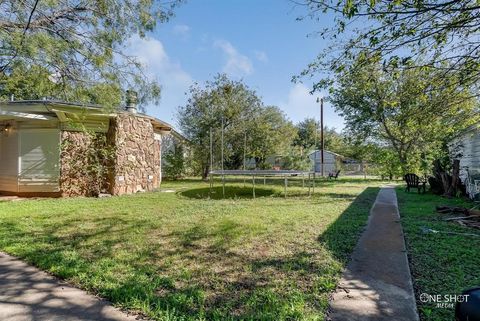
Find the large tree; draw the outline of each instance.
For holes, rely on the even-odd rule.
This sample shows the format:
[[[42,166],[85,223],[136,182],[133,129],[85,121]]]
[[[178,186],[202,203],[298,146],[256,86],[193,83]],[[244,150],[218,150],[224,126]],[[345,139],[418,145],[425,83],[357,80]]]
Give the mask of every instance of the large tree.
[[[478,36],[480,29],[480,5],[478,1],[466,0],[400,0],[396,1],[384,0],[357,0],[349,1],[327,0],[304,0],[296,3],[303,3],[308,9],[308,16],[318,20],[325,20],[325,17],[333,17],[334,21],[329,27],[318,31],[319,36],[330,41],[330,45],[308,67],[302,75],[321,76],[315,87],[316,89],[324,86],[331,82],[332,78],[328,76],[328,71],[338,71],[348,66],[349,62],[363,50],[368,49],[382,58],[385,68],[393,68],[402,67],[407,68],[428,66],[436,68],[440,71],[436,75],[438,81],[455,72],[457,83],[462,86],[469,86],[473,95],[479,95],[480,73],[480,40]]]
[[[194,85],[190,90],[190,97],[186,105],[179,108],[178,113],[178,121],[180,128],[191,144],[194,158],[204,179],[210,170],[210,133],[212,133],[214,165],[218,170],[221,166],[221,147],[222,127],[223,125],[224,160],[223,164],[225,169],[238,169],[242,167],[244,152],[247,158],[255,158],[258,166],[263,167],[268,155],[279,153],[285,148],[291,145],[295,132],[292,125],[278,108],[270,106],[264,106],[257,94],[240,81],[233,81],[225,75],[218,75],[211,81],[207,82],[205,86]]]
[[[158,22],[164,22],[171,16],[173,8],[178,4],[179,0],[165,2],[152,0],[54,0],[50,1],[28,0],[0,0],[0,96],[14,94],[20,98],[31,99],[40,96],[51,96],[62,99],[86,101],[108,104],[118,102],[122,87],[132,87],[140,90],[140,101],[158,98],[160,93],[158,84],[149,80],[143,73],[142,67],[134,57],[130,57],[125,54],[125,44],[131,37],[138,36],[142,37],[148,32],[153,30]]]
[[[261,108],[256,116],[248,127],[247,138],[247,152],[249,156],[255,158],[257,167],[265,168],[269,166],[266,162],[268,156],[275,155],[280,155],[284,156],[288,154],[294,138],[297,133],[293,125],[287,118],[285,114],[277,106],[267,106]]]
[[[377,57],[376,63],[368,53],[363,52],[352,64],[350,68],[345,69],[337,73],[335,86],[331,90],[331,101],[335,107],[345,119],[347,129],[351,136],[361,141],[370,140],[381,143],[395,151],[403,171],[418,170],[421,160],[427,153],[434,157],[439,157],[444,150],[445,144],[454,133],[478,121],[478,108],[477,101],[471,97],[470,89],[458,86],[455,77],[439,81],[435,68],[411,69],[401,69],[394,72],[385,70]]]
[[[320,126],[319,122],[312,118],[307,118],[295,125],[297,131],[297,135],[294,140],[294,145],[298,146],[307,152],[313,149],[320,149],[321,139]],[[346,155],[350,152],[348,150],[349,148],[347,142],[343,134],[336,131],[334,127],[330,128],[324,125],[323,137],[324,135],[324,149],[335,152],[342,155]]]

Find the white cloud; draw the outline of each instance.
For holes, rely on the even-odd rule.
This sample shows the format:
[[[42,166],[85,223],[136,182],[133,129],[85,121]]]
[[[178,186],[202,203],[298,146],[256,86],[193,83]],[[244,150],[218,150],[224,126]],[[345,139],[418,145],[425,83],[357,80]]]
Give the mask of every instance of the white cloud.
[[[152,79],[158,81],[162,87],[160,107],[154,106],[148,106],[147,111],[151,114],[167,121],[173,121],[172,117],[177,107],[185,103],[185,93],[193,82],[192,76],[183,70],[180,64],[169,57],[161,41],[153,38],[142,38],[135,36],[130,39],[128,43],[127,54],[135,57],[145,68],[146,75]]]
[[[312,95],[309,88],[303,84],[299,83],[290,88],[286,101],[285,101],[278,104],[280,108],[284,110],[294,122],[298,122],[308,117],[319,120],[320,116],[320,111],[319,103],[316,102],[318,96],[327,96],[323,93]],[[337,114],[335,112],[333,108],[329,103],[324,103],[324,125],[330,127],[334,127],[340,130],[344,128],[343,118]]]
[[[173,31],[174,34],[181,37],[185,39],[186,38],[188,37],[190,31],[190,27],[188,25],[180,24],[174,26]]]
[[[253,71],[253,65],[250,59],[246,56],[241,54],[237,50],[230,42],[223,40],[216,40],[214,43],[214,47],[222,50],[226,58],[226,62],[223,68],[223,72],[233,76],[242,76],[251,74]]]
[[[265,63],[269,60],[267,55],[264,51],[254,50],[254,54],[257,60],[258,60]]]

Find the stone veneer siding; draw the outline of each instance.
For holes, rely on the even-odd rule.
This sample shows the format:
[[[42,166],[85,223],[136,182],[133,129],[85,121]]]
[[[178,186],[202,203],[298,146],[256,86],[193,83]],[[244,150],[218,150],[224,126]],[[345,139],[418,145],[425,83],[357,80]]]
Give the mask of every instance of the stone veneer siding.
[[[91,154],[105,145],[106,135],[101,133],[94,133],[66,131],[61,131],[60,160],[60,188],[62,196],[94,196],[101,192],[105,192],[108,188],[107,184],[108,174],[103,177],[98,177],[92,172],[91,159]]]
[[[130,194],[140,191],[150,191],[160,186],[161,178],[161,141],[155,139],[153,127],[149,119],[131,114],[123,113],[111,120],[108,134],[99,133],[95,134],[79,131],[61,131],[60,180],[60,188],[62,196],[95,196],[101,193],[110,193],[114,195]],[[95,157],[100,158],[101,153],[97,154],[94,152],[102,149],[109,150],[103,154],[108,154],[109,159],[103,161],[102,174],[95,173],[94,166],[90,162]]]
[[[109,128],[108,139],[115,147],[114,167],[110,179],[110,193],[114,195],[130,194],[140,191],[150,191],[160,186],[161,178],[161,142],[155,139],[155,135],[151,121],[147,118],[127,113],[122,113],[112,120]]]

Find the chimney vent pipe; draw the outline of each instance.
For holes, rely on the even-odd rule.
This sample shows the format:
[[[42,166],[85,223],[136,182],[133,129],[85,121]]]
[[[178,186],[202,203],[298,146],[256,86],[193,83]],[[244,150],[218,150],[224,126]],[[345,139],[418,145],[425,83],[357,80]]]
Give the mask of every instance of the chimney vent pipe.
[[[131,113],[137,113],[137,92],[133,90],[127,90],[126,93],[126,111],[130,112]]]

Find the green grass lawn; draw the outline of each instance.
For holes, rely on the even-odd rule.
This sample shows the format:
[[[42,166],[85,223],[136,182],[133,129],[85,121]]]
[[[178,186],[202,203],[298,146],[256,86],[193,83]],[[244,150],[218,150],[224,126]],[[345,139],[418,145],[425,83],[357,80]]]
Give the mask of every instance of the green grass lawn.
[[[463,227],[457,224],[443,221],[446,216],[435,212],[435,205],[448,205],[472,207],[473,203],[460,199],[447,199],[430,194],[420,195],[414,192],[406,193],[403,188],[397,188],[397,194],[404,231],[406,238],[417,301],[421,319],[427,321],[447,321],[454,320],[454,309],[437,307],[435,303],[423,303],[419,301],[420,294],[425,293],[433,295],[451,295],[460,294],[464,289],[480,286],[480,237],[465,236],[444,234],[426,234],[421,231],[425,227],[444,232],[473,233],[480,235],[480,231],[471,228]]]
[[[299,180],[290,184],[288,199],[283,198],[282,180],[276,186],[257,184],[257,199],[252,199],[249,187],[243,189],[243,183],[227,184],[227,199],[220,198],[221,188],[217,185],[213,199],[208,199],[208,184],[193,180],[163,183],[161,192],[97,199],[50,199],[0,203],[0,250],[17,256],[78,286],[108,299],[118,306],[139,312],[158,320],[323,320],[329,296],[366,222],[370,208],[376,196],[380,182],[342,179],[337,182],[323,181],[312,198],[308,198]]]

